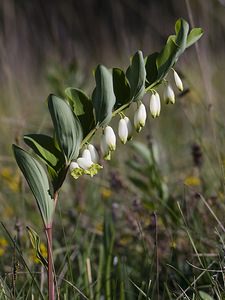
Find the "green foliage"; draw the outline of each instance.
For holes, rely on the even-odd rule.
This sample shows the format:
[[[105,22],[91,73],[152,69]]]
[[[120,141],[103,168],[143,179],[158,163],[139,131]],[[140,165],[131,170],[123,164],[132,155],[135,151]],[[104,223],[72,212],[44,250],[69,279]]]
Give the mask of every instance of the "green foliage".
[[[79,153],[80,144],[83,136],[81,127],[80,123],[78,119],[71,110],[69,105],[63,100],[51,94],[48,98],[48,105],[54,126],[55,131],[57,140],[61,150],[65,156],[67,164],[73,159],[76,159]]]
[[[31,190],[35,198],[43,220],[45,227],[52,223],[53,214],[54,210],[54,202],[50,190],[50,188],[47,176],[42,166],[29,154],[25,151],[19,147],[13,144],[13,149],[14,153],[17,163],[26,179]]]
[[[112,116],[112,112],[115,102],[115,97],[113,89],[112,73],[107,68],[102,65],[100,65],[96,68],[95,73],[96,87],[93,92],[92,97],[93,104],[95,116],[96,126],[102,126],[107,125],[110,121]]]
[[[202,300],[213,300],[213,298],[208,294],[202,291],[199,292],[199,293]]]
[[[62,99],[52,94],[48,98],[48,106],[54,127],[53,137],[41,134],[31,134],[23,136],[25,141],[46,167],[47,171],[29,154],[17,146],[13,145],[14,154],[17,162],[37,202],[45,227],[52,226],[55,204],[59,190],[65,179],[70,163],[78,157],[80,151],[99,128],[107,126],[113,117],[128,108],[133,102],[142,101],[145,94],[163,81],[184,50],[198,40],[202,34],[201,29],[194,29],[188,36],[189,26],[185,20],[179,19],[175,26],[175,35],[171,35],[161,52],[148,55],[145,60],[140,50],[135,53],[126,72],[118,68],[108,69],[102,65],[98,65],[95,71],[95,80],[96,84],[91,97],[85,94],[82,90],[70,87],[65,90],[65,100],[63,94]],[[135,286],[139,298],[144,297],[153,299],[157,284],[147,286],[147,280],[142,284],[134,284],[125,271],[125,267],[127,263],[119,262],[113,265],[114,248],[116,241],[114,218],[110,214],[105,216],[102,236],[97,251],[100,250],[99,269],[95,266],[94,270],[97,270],[99,282],[94,286],[89,269],[86,273],[82,271],[83,287],[90,299],[94,299],[94,289],[98,296],[105,295],[107,299],[124,299],[136,299],[131,286]],[[152,145],[148,147],[135,141],[132,146],[136,156],[134,160],[129,159],[128,164],[131,171],[128,177],[143,197],[144,206],[142,212],[146,209],[149,219],[149,212],[158,208],[162,204],[161,212],[165,212],[161,219],[164,226],[170,223],[178,224],[176,203],[170,201],[167,186],[161,175],[157,155],[157,150]],[[78,160],[72,165],[76,166],[72,172],[72,176],[76,178],[84,174],[93,176],[102,167],[89,159],[87,166],[81,167]],[[37,256],[41,259],[39,245],[40,241],[38,235],[30,229],[29,232],[32,244],[36,250]],[[80,270],[84,270],[84,264],[90,261],[90,252],[84,255],[79,253],[77,258]],[[155,253],[143,262],[141,256],[138,260],[139,264],[147,261],[147,266],[143,266],[144,272],[146,276],[150,266],[154,265]],[[137,239],[137,223],[134,217],[132,237]],[[156,217],[155,214],[154,237],[149,243],[156,242]],[[67,286],[64,296],[69,299],[71,295]],[[139,248],[140,256],[144,254],[145,245]],[[159,278],[153,275],[149,279],[156,281]],[[129,265],[134,264],[129,256]],[[146,226],[152,230],[152,223]],[[78,295],[83,295],[82,288]],[[77,287],[72,284],[73,288],[77,291]],[[135,242],[131,246],[136,248]],[[138,230],[142,231],[141,224]],[[88,157],[82,157],[83,161]],[[51,179],[51,185],[47,179]]]
[[[146,75],[145,64],[142,52],[138,51],[134,55],[131,60],[131,64],[128,68],[126,72],[126,75],[130,85],[130,96],[132,101],[135,101],[140,100],[143,98],[145,91],[145,85]]]
[[[82,90],[74,88],[68,88],[64,91],[66,95],[70,105],[74,113],[78,118],[81,124],[83,132],[84,137],[85,136],[94,128],[95,124],[95,122],[93,112],[93,106],[92,101],[88,97]]]
[[[37,234],[35,230],[28,226],[26,227],[29,235],[30,241],[34,250],[35,250],[35,255],[38,260],[47,268],[47,262],[45,258],[43,256],[40,249],[40,238],[38,234]]]
[[[131,146],[133,149],[135,157],[132,159],[127,160],[127,164],[134,174],[129,175],[129,178],[133,184],[145,194],[148,194],[155,197],[159,198],[165,201],[168,197],[168,189],[165,182],[163,181],[158,164],[158,150],[155,144],[149,147],[144,144],[140,142],[132,142]]]
[[[30,146],[35,153],[50,167],[54,169],[56,170],[54,171],[60,170],[65,161],[63,156],[60,150],[56,147],[55,142],[53,138],[49,136],[41,134],[30,134],[28,135],[24,135],[24,140],[28,146]]]
[[[31,135],[26,135],[24,136],[24,140],[27,145],[32,148],[32,149],[44,163],[45,163],[55,191],[59,188],[59,185],[61,181],[61,177],[63,177],[65,165],[65,159],[61,151],[57,148],[55,144],[55,140],[51,137],[46,135],[40,134],[29,134]]]
[[[160,83],[177,61],[179,57],[184,51],[184,50],[190,46],[194,43],[202,36],[203,32],[201,28],[193,28],[188,36],[189,25],[185,20],[181,18],[182,19],[178,19],[175,25],[175,35],[171,35],[168,39],[166,44],[160,53],[154,53],[148,56],[146,60],[146,64],[147,80],[146,87],[152,88],[153,87]]]
[[[128,80],[125,75],[124,71],[118,68],[113,68],[113,87],[116,98],[116,102],[114,108],[116,109],[126,104],[130,101],[130,87],[128,81]]]
[[[145,67],[146,69],[146,84],[147,86],[151,86],[157,79],[158,73],[157,69],[156,60],[158,56],[158,53],[156,52],[152,54],[148,56],[147,55]]]
[[[202,28],[193,28],[190,32],[187,38],[186,48],[190,47],[192,45],[198,41],[201,37],[203,35],[203,31]]]

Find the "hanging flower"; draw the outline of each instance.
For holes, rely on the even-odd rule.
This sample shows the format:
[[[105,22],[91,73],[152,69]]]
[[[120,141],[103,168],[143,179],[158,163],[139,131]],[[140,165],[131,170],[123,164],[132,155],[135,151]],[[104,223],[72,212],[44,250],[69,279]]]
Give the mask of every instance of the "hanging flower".
[[[100,146],[101,151],[104,159],[106,160],[110,160],[111,158],[111,152],[109,148],[109,147],[106,142],[105,135],[103,134],[101,139]]]
[[[174,74],[174,78],[175,82],[176,85],[180,92],[181,91],[182,93],[183,89],[183,84],[181,79],[178,74],[175,70],[173,70]]]
[[[175,95],[173,90],[171,86],[172,85],[167,84],[165,89],[164,92],[164,99],[166,104],[170,104],[168,103],[174,104],[175,102]]]
[[[159,116],[160,115],[161,107],[160,97],[158,93],[156,92],[155,94],[153,93],[150,98],[150,111],[153,118],[155,118]]]
[[[125,116],[124,119],[127,125],[128,133],[127,141],[128,139],[128,141],[132,139],[133,129],[131,122],[129,118]]]
[[[146,109],[143,103],[141,103],[134,115],[134,125],[137,132],[140,132],[141,130],[145,125],[147,115],[146,113]]]
[[[99,157],[98,153],[96,149],[92,144],[88,144],[87,148],[90,152],[92,162],[97,163],[98,163],[99,159]]]
[[[73,161],[72,161],[69,168],[70,170],[71,171],[72,171],[77,168],[80,168],[77,162]]]
[[[77,179],[84,174],[84,170],[81,168],[80,167],[77,162],[73,162],[75,161],[71,162],[70,166],[69,170],[70,168],[70,172],[72,176],[76,179]]]
[[[82,157],[78,158],[77,161],[78,165],[83,169],[86,170],[90,168],[93,163],[91,159],[91,154],[89,150],[87,149],[85,149],[82,154]]]
[[[123,117],[121,120],[120,118],[118,129],[118,134],[120,139],[123,144],[125,144],[127,142],[128,134],[128,130],[127,123],[124,119]]]
[[[104,130],[104,133],[106,145],[107,145],[110,151],[114,151],[116,148],[116,137],[114,132],[112,128],[113,127],[107,126],[106,126]]]
[[[82,175],[87,174],[85,175],[89,175],[92,177],[98,173],[98,171],[103,167],[98,164],[93,162],[91,158],[91,154],[90,150],[86,149],[85,149],[82,154],[82,157],[77,158],[77,162],[72,162],[70,166],[71,174],[75,179],[79,178]]]

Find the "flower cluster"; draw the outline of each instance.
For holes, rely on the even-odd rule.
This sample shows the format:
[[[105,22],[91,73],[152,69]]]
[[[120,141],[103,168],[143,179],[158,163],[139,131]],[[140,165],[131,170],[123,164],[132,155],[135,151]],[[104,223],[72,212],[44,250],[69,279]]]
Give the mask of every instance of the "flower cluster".
[[[153,118],[155,118],[159,116],[160,115],[161,107],[161,103],[159,94],[154,90],[152,90],[152,94],[150,98],[150,111]],[[166,82],[166,86],[165,88],[163,97],[166,104],[174,104],[175,102],[175,94],[171,86],[168,82]],[[175,83],[179,91],[183,92],[183,84],[181,79],[175,70],[173,68],[173,74]]]
[[[98,153],[96,149],[92,144],[88,144],[87,148],[83,150],[82,155],[82,156],[78,158],[76,162],[74,160],[70,165],[70,167],[71,175],[76,179],[85,174],[90,176],[92,177],[98,173],[98,172],[102,167],[102,166],[98,164],[99,158],[99,157]]]
[[[74,160],[70,165],[71,175],[76,179],[85,174],[92,176],[96,175],[102,167],[99,163],[99,155],[96,149],[92,144],[88,144],[76,162]],[[116,150],[116,136],[112,127],[108,125],[103,129],[103,133],[101,138],[100,147],[102,155],[105,160],[110,160],[112,152]],[[131,122],[129,118],[122,113],[119,113],[121,117],[118,126],[118,136],[120,140],[123,144],[132,139],[133,131],[133,127]],[[145,125],[147,116],[145,105],[140,101],[139,101],[137,110],[134,115],[134,127],[137,132],[140,132]],[[152,93],[150,97],[150,112],[153,118],[157,118],[160,114],[161,108],[161,103],[159,94],[156,90],[151,90]],[[166,86],[164,92],[164,100],[166,104],[175,104],[175,95],[173,90],[170,84],[166,82]],[[183,91],[183,85],[181,80],[179,76],[175,70],[173,70],[175,83],[177,87],[180,91]]]

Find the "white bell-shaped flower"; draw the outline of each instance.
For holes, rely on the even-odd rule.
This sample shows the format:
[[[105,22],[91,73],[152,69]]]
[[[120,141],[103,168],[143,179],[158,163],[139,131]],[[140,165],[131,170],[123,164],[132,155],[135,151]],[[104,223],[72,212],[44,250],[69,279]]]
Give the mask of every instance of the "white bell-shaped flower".
[[[128,133],[127,141],[128,139],[128,141],[132,138],[133,132],[133,128],[131,122],[129,118],[125,116],[124,119],[127,125]]]
[[[78,158],[77,161],[78,165],[83,169],[86,170],[90,168],[93,164],[91,157],[91,154],[89,150],[87,149],[85,149],[82,154],[82,157]]]
[[[159,116],[160,115],[161,107],[160,97],[158,93],[156,91],[156,93],[151,95],[150,100],[150,112],[153,118],[155,118]]]
[[[176,85],[180,92],[181,91],[182,93],[183,89],[183,84],[181,79],[178,74],[175,70],[173,70],[174,74],[174,78],[175,82]]]
[[[104,158],[104,159],[109,160],[111,159],[111,152],[109,148],[109,147],[106,142],[105,135],[103,134],[100,142],[100,146],[101,152]]]
[[[88,145],[87,149],[89,150],[91,155],[91,159],[93,163],[98,163],[99,159],[99,157],[98,153],[96,149],[92,144],[88,144]]]
[[[113,127],[107,126],[106,126],[104,130],[105,141],[107,146],[108,146],[110,151],[114,151],[116,148],[116,137],[114,132],[112,128]]]
[[[70,170],[71,173],[74,169],[80,168],[77,162],[73,161],[72,161],[69,168]]]
[[[92,161],[91,152],[89,149],[85,149],[82,154],[82,157],[77,158],[77,162],[72,162],[70,166],[71,175],[76,179],[83,175],[89,175],[92,177],[97,174],[100,169],[102,169],[102,166],[97,163],[95,163]],[[93,150],[93,149],[91,146],[90,148]]]
[[[126,121],[125,121],[123,117],[122,119],[120,119],[118,127],[118,134],[120,139],[123,144],[125,144],[127,142],[128,134],[128,129]]]
[[[170,104],[168,103],[174,104],[175,102],[175,95],[173,90],[170,84],[167,84],[165,89],[164,92],[164,99],[166,104]]]
[[[138,108],[134,115],[134,125],[137,132],[140,132],[141,130],[145,125],[147,115],[146,110],[146,109],[143,103],[141,103],[141,104]]]

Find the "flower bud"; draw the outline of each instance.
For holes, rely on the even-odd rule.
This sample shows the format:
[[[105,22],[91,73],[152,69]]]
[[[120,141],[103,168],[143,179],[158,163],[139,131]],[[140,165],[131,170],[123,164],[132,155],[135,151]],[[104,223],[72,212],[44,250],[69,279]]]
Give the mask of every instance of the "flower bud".
[[[112,128],[113,127],[107,126],[106,126],[104,130],[105,141],[107,146],[108,146],[110,151],[114,151],[116,148],[116,137],[114,132]]]
[[[143,127],[145,126],[146,118],[147,114],[146,113],[146,109],[143,103],[141,103],[141,104],[138,108],[134,115],[134,125],[137,132],[140,132]]]
[[[127,140],[129,141],[132,137],[133,130],[131,122],[129,118],[128,117],[124,117],[125,123],[126,121],[128,131],[128,135]]]
[[[123,144],[125,144],[127,142],[128,134],[128,129],[126,121],[124,119],[120,119],[118,129],[118,134],[120,139]]]
[[[94,163],[97,163],[99,161],[99,157],[98,153],[96,149],[92,144],[88,144],[88,150],[90,151],[91,159]]]
[[[181,91],[182,93],[183,89],[183,84],[181,79],[176,71],[174,69],[174,77],[175,83],[176,85],[180,92]]]
[[[150,98],[150,111],[153,118],[158,117],[160,114],[161,107],[160,98],[158,93],[154,93],[156,94],[152,94]]]
[[[170,104],[168,103],[174,104],[175,102],[175,95],[173,90],[171,86],[168,84],[165,89],[164,92],[164,99],[166,104]]]

